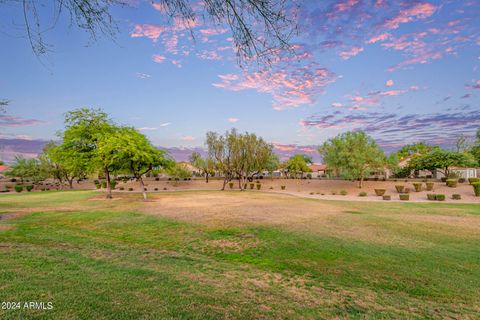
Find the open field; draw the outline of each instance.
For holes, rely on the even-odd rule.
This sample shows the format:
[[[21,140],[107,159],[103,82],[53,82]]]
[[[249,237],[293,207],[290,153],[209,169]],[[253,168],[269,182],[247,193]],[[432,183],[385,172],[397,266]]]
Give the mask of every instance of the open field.
[[[371,203],[307,199],[286,195],[251,192],[192,191],[156,193],[144,204],[138,194],[116,194],[116,200],[106,202],[100,194],[90,191],[73,191],[5,195],[0,198],[0,301],[53,301],[54,309],[46,311],[20,310],[0,311],[0,318],[119,319],[142,318],[148,319],[171,318],[202,319],[235,318],[247,319],[260,318],[406,318],[453,318],[472,319],[480,317],[480,206],[471,204]]]

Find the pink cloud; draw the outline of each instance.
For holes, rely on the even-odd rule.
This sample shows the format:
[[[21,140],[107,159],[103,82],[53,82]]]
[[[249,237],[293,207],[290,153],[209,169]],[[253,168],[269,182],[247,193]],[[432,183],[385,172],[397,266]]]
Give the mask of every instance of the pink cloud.
[[[469,84],[465,86],[465,87],[469,89],[473,89],[480,90],[480,80],[477,80],[472,83],[474,84]]]
[[[343,51],[342,50],[339,54],[341,58],[345,60],[349,59],[354,56],[365,50],[361,47],[354,47],[349,50]]]
[[[150,38],[153,42],[157,42],[159,37],[163,33],[167,30],[165,27],[161,26],[154,25],[148,24],[144,24],[142,25],[135,25],[134,29],[130,36],[135,38],[136,37],[145,37]]]
[[[195,139],[195,137],[188,135],[181,137],[181,140],[186,141],[194,141]]]
[[[341,107],[343,106],[343,104],[338,102],[337,102],[335,102],[330,105],[333,107],[338,107],[336,108]]]
[[[390,79],[386,81],[386,86],[388,87],[392,87],[394,85],[394,81],[391,79]]]
[[[227,121],[231,123],[235,123],[239,121],[240,119],[232,117],[230,118],[228,118]]]
[[[407,9],[401,10],[398,15],[393,18],[388,20],[384,23],[384,27],[391,29],[397,29],[400,24],[410,22],[416,19],[424,19],[429,17],[434,14],[437,8],[435,5],[429,3],[423,2],[425,3],[416,3],[411,7]]]
[[[369,39],[367,42],[368,43],[372,44],[377,42],[386,40],[392,36],[388,33],[383,33]]]
[[[163,63],[166,59],[167,58],[163,56],[158,54],[156,54],[152,56],[152,60],[157,63]]]
[[[360,0],[345,0],[347,1],[340,2],[335,5],[335,8],[337,12],[341,12],[346,11],[350,9],[356,5],[359,1]]]

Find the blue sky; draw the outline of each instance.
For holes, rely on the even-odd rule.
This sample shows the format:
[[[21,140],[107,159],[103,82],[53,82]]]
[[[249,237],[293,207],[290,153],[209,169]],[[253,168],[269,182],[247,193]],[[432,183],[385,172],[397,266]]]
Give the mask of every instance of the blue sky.
[[[63,113],[78,107],[101,107],[118,122],[136,127],[144,133],[159,147],[203,147],[205,133],[210,130],[222,132],[232,127],[259,134],[276,146],[277,151],[315,153],[314,146],[341,132],[349,130],[365,130],[387,150],[408,143],[423,140],[436,144],[449,145],[459,133],[473,135],[480,121],[480,1],[419,1],[345,0],[340,1],[302,1],[298,12],[299,34],[292,42],[295,47],[295,56],[283,54],[267,71],[252,67],[242,70],[237,66],[229,32],[225,26],[198,21],[194,27],[195,41],[190,40],[190,33],[176,21],[167,22],[160,6],[147,1],[138,1],[131,7],[113,9],[120,31],[114,41],[104,37],[92,43],[83,31],[68,27],[65,16],[54,30],[45,33],[46,40],[53,45],[52,51],[39,59],[33,54],[20,28],[11,27],[22,24],[18,5],[2,5],[0,31],[0,97],[11,101],[6,114],[0,116],[0,143],[10,140],[50,140],[62,126]],[[2,149],[4,159],[17,152],[10,142],[8,150]]]

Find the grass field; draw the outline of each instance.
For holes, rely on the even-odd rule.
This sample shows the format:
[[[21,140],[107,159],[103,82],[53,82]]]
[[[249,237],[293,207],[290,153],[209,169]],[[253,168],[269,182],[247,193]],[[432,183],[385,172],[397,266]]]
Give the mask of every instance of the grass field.
[[[480,206],[474,204],[380,203],[325,201],[254,192],[175,192],[152,195],[152,201],[143,204],[138,194],[123,195],[112,201],[105,201],[97,192],[73,191],[7,195],[0,198],[0,261],[0,301],[41,301],[53,303],[53,310],[0,310],[1,319],[37,318],[42,319],[152,319],[173,318],[196,319],[235,319],[402,318],[406,319],[447,318],[478,319],[480,314]]]

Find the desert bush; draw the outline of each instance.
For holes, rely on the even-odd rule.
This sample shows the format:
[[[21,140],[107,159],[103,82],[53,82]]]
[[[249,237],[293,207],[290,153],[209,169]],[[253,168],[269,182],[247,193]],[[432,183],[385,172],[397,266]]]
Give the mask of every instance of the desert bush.
[[[283,184],[281,187],[281,190],[285,190],[286,188],[285,184],[284,186]]]
[[[245,182],[244,187],[244,189],[247,189],[247,184]]]
[[[436,199],[436,195],[434,194],[427,194],[427,199],[431,201],[437,200]]]
[[[404,201],[408,201],[409,199],[409,194],[400,194],[399,197],[400,200]]]
[[[447,178],[448,177],[442,177],[441,180],[441,182],[446,182]]]
[[[311,195],[312,195],[316,194],[313,192],[308,193]]]
[[[452,197],[453,200],[461,200],[461,195],[459,194],[453,194]]]
[[[458,182],[461,183],[465,183],[466,182],[465,178],[462,177],[458,179]]]
[[[476,197],[480,196],[480,182],[475,182],[471,184],[473,185],[472,186],[474,190],[475,196],[478,196]]]
[[[436,194],[435,196],[435,200],[440,201],[445,201],[445,194]]]
[[[96,178],[93,182],[95,183],[93,184],[100,184],[100,181],[97,179]]]
[[[156,176],[155,181],[159,181],[160,179],[161,178],[157,177]]]
[[[468,178],[469,184],[472,184],[476,182],[480,182],[480,178]]]
[[[233,182],[229,182],[229,188],[232,189],[233,189],[234,183]]]
[[[31,192],[33,189],[33,185],[28,185],[24,188],[26,188],[27,192]]]
[[[250,189],[254,189],[255,184],[254,183],[250,183]]]
[[[273,190],[275,188],[272,186],[268,189]]]
[[[402,193],[404,190],[404,186],[402,185],[395,185],[395,187],[398,193]]]
[[[406,194],[410,193],[410,188],[404,188],[403,193],[407,193]]]
[[[154,188],[154,191],[158,191],[159,189],[158,188]]]
[[[345,190],[341,190],[340,193],[342,196],[345,196],[349,193]]]
[[[101,188],[101,184],[100,183],[95,185],[97,189],[100,189]]]
[[[127,191],[133,191],[133,188],[131,187],[127,189],[129,190]]]
[[[18,192],[22,192],[23,190],[23,186],[21,185],[15,185],[15,191]]]
[[[165,188],[164,186],[163,190],[167,190],[166,186]]]
[[[336,195],[338,193],[335,191],[331,191],[331,195]]]
[[[261,185],[262,184],[258,183],[256,185],[257,190],[260,190],[261,189]]]
[[[363,191],[359,193],[358,196],[361,197],[366,197],[367,195],[367,193]]]
[[[389,195],[383,195],[382,199],[383,197],[383,200],[391,200],[391,196]]]
[[[426,190],[428,191],[432,191],[434,186],[434,182],[426,182]]]
[[[458,181],[457,179],[447,179],[446,182],[446,184],[448,187],[455,188],[457,187]]]
[[[123,187],[119,187],[119,191],[120,190],[122,191],[126,189]]]
[[[374,189],[376,195],[379,196],[383,196],[385,194],[386,190],[387,189]]]
[[[312,174],[310,173],[308,173],[307,176],[308,179],[312,179]]]
[[[106,188],[107,184],[106,185],[106,181],[102,181],[101,184],[101,186],[102,188]]]
[[[111,189],[115,189],[117,182],[114,180],[113,179],[110,183],[110,185]]]
[[[144,191],[148,191],[148,189],[146,188],[144,188]]]
[[[421,192],[422,190],[422,183],[420,182],[415,182],[417,183],[413,183],[413,185],[415,189],[416,192]]]

